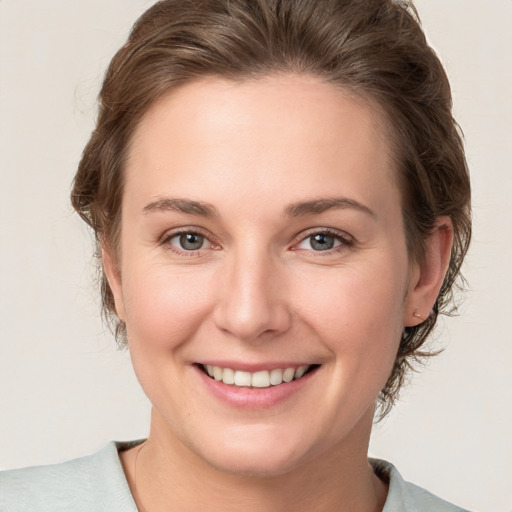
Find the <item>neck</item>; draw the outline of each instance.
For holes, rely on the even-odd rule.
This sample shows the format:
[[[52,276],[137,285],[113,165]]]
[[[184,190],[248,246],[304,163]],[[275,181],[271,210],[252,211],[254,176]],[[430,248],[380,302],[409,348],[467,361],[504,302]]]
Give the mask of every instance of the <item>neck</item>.
[[[162,419],[153,411],[150,435],[144,449],[135,457],[137,448],[125,456],[123,462],[128,479],[139,508],[146,512],[156,512],[167,510],[195,511],[203,508],[207,502],[210,509],[218,509],[228,512],[242,510],[249,512],[265,510],[272,512],[284,510],[326,512],[380,512],[384,505],[387,488],[375,475],[367,460],[367,450],[370,431],[364,436],[365,442],[354,443],[354,439],[344,439],[339,447],[305,462],[297,467],[278,475],[243,475],[231,473],[213,467],[169,434],[168,428],[162,429]],[[137,465],[135,483],[134,479],[135,461]],[[355,429],[358,439],[362,431]]]

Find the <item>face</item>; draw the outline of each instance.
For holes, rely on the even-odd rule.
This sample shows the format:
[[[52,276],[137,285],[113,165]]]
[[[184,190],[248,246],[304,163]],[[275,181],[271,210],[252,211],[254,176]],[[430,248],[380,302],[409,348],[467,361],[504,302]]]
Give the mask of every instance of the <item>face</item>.
[[[140,123],[130,147],[123,201],[121,239],[117,272],[107,261],[107,271],[119,315],[126,323],[130,350],[136,374],[154,407],[152,433],[183,449],[191,457],[226,471],[256,474],[276,474],[335,453],[366,449],[376,398],[390,374],[411,301],[417,268],[408,261],[401,211],[401,198],[381,116],[376,108],[312,77],[284,75],[237,83],[214,78],[187,84],[157,102]]]

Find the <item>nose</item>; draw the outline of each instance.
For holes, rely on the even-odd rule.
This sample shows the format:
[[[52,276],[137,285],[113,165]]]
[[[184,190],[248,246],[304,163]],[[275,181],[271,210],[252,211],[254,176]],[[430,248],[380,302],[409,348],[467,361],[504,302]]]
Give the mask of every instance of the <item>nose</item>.
[[[286,293],[286,273],[280,262],[273,261],[272,257],[262,251],[254,252],[244,251],[226,262],[220,273],[220,285],[218,289],[218,299],[214,313],[214,320],[218,328],[241,340],[254,342],[266,340],[271,335],[275,336],[284,333],[291,327],[291,315]]]

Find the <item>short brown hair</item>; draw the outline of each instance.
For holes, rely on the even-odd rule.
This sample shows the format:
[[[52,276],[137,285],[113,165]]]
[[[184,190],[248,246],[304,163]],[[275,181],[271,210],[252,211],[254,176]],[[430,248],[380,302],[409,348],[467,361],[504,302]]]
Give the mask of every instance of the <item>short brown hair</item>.
[[[392,372],[378,399],[383,415],[390,409],[412,363],[430,354],[422,348],[440,313],[450,313],[453,309],[453,289],[468,247],[471,233],[469,177],[459,128],[452,116],[450,85],[440,61],[427,43],[415,9],[410,2],[388,0],[162,0],[147,10],[135,24],[126,43],[115,55],[107,71],[99,97],[99,114],[96,127],[83,153],[74,182],[72,204],[81,217],[93,228],[99,248],[102,241],[117,248],[120,226],[120,216],[123,188],[123,169],[130,140],[141,118],[158,98],[176,86],[208,75],[238,80],[281,72],[307,73],[377,102],[385,113],[390,130],[403,199],[403,213],[409,255],[420,262],[424,251],[424,241],[431,232],[438,216],[450,216],[454,230],[454,241],[449,268],[431,316],[418,326],[405,328]],[[104,313],[116,322],[116,338],[124,339],[124,325],[116,318],[113,296],[106,279],[102,273],[102,293]]]

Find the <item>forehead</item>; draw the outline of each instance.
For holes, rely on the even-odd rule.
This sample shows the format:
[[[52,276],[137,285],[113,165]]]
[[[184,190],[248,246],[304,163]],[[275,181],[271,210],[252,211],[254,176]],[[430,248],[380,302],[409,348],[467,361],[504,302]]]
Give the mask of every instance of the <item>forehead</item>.
[[[300,199],[308,188],[310,196],[328,195],[329,189],[341,185],[355,196],[367,188],[366,194],[371,195],[377,175],[381,181],[395,183],[395,173],[383,112],[374,102],[333,86],[314,76],[285,74],[236,82],[217,78],[202,79],[179,87],[155,102],[138,125],[130,147],[126,169],[126,193],[132,192],[139,196],[151,196],[168,194],[190,196],[192,184],[214,196],[215,192],[236,194],[239,186],[262,197],[274,194],[276,190],[285,191],[291,201]]]

